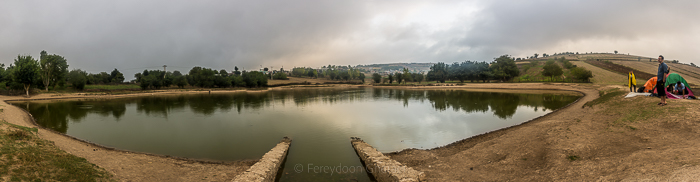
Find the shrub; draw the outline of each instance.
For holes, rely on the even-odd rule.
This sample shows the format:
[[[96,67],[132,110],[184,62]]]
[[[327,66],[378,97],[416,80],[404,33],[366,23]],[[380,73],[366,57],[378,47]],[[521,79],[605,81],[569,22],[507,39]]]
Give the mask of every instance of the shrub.
[[[571,70],[571,74],[574,79],[585,82],[590,82],[590,78],[592,78],[593,77],[592,72],[581,67],[573,67]]]
[[[287,75],[283,72],[278,72],[273,75],[273,79],[282,80],[288,80]]]
[[[73,70],[69,72],[68,77],[69,83],[71,83],[75,89],[79,90],[83,90],[84,89],[87,82],[86,73],[83,71],[79,69],[75,70]]]
[[[549,60],[551,61],[547,61],[547,62],[543,68],[542,75],[547,76],[548,76],[553,79],[553,77],[557,77],[562,75],[563,74],[563,70],[556,64],[555,64],[553,60]]]

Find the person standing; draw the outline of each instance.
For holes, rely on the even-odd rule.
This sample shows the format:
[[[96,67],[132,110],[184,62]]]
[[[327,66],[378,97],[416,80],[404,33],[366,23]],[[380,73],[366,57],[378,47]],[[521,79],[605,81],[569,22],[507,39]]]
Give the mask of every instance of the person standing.
[[[634,74],[633,71],[630,71],[628,74],[628,85],[630,89],[630,92],[636,92],[636,79]]]
[[[662,101],[656,105],[664,106],[667,105],[666,98],[666,89],[665,84],[666,78],[666,74],[669,73],[669,69],[667,65],[664,62],[664,58],[661,54],[658,58],[658,60],[659,64],[657,74],[657,87],[656,85],[657,93]]]

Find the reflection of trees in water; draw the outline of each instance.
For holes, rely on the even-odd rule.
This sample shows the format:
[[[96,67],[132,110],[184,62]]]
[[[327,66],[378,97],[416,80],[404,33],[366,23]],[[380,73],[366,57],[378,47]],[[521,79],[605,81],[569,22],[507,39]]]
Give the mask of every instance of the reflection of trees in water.
[[[43,103],[26,103],[14,104],[23,108],[27,108],[42,126],[61,132],[66,132],[69,119],[75,122],[80,122],[90,113],[95,113],[104,117],[112,116],[118,120],[126,113],[126,104],[135,104],[137,112],[156,116],[167,117],[170,113],[183,110],[188,107],[193,113],[208,115],[214,114],[218,110],[226,112],[234,108],[239,112],[248,109],[256,110],[277,103],[283,104],[288,100],[293,101],[295,105],[300,106],[321,102],[329,104],[353,102],[360,100],[391,100],[402,101],[405,108],[412,101],[429,101],[436,110],[443,111],[450,108],[456,111],[462,110],[468,113],[492,111],[498,117],[503,119],[512,117],[515,113],[518,106],[527,106],[545,110],[554,110],[562,107],[576,100],[578,96],[550,94],[525,94],[503,93],[475,92],[456,90],[414,90],[392,89],[368,89],[304,89],[274,90],[263,92],[240,92],[228,94],[209,94],[128,98],[105,101],[74,101]]]
[[[70,120],[74,122],[80,122],[90,113],[94,113],[106,117],[110,115],[118,120],[125,114],[126,110],[124,103],[113,102],[89,101],[65,101],[67,102],[35,103],[28,102],[13,104],[19,107],[27,109],[36,120],[37,123],[47,128],[64,133],[68,130],[68,121]]]
[[[144,97],[140,98],[134,98],[126,99],[127,102],[133,103],[135,102],[137,113],[143,113],[147,115],[151,115],[165,117],[174,109],[181,108],[186,105],[185,101],[179,97]]]
[[[511,118],[515,113],[518,106],[526,106],[554,110],[562,107],[576,100],[578,96],[552,94],[528,94],[506,93],[474,92],[455,90],[438,90],[434,91],[426,92],[427,98],[431,103],[434,108],[441,111],[451,107],[455,110],[462,110],[469,113],[476,112],[486,112],[490,110],[497,116],[502,119]]]

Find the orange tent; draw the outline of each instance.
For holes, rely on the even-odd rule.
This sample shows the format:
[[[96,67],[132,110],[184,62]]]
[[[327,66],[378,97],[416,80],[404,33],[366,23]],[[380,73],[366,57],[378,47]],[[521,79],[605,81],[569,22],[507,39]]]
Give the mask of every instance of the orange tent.
[[[653,92],[652,88],[653,89],[657,82],[657,77],[653,77],[647,81],[644,85],[645,89],[644,92],[649,93],[653,93]]]

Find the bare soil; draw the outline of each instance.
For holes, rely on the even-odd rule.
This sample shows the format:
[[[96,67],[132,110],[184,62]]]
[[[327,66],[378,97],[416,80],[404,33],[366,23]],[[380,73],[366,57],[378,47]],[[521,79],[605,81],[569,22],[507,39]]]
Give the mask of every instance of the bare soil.
[[[622,86],[609,86],[562,84],[483,84],[479,85],[466,85],[462,88],[541,89],[558,89],[578,91],[587,94],[577,102],[567,107],[520,125],[465,139],[446,146],[427,150],[411,149],[386,154],[393,159],[417,170],[425,172],[430,181],[693,181],[700,177],[700,156],[697,152],[700,142],[697,138],[700,132],[700,123],[698,119],[700,106],[696,100],[671,100],[667,106],[656,106],[660,99],[649,97],[638,97],[623,99],[624,95],[615,97],[603,104],[582,108],[584,104],[599,97],[599,90],[608,90]]]

